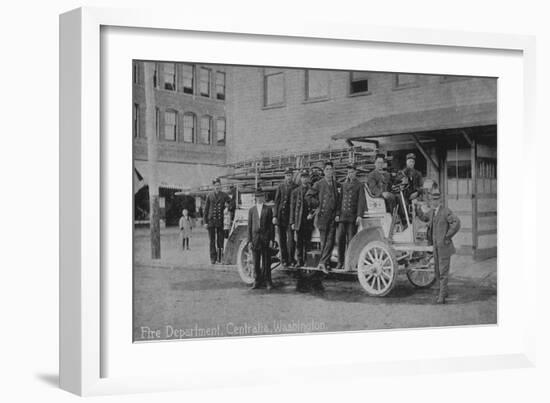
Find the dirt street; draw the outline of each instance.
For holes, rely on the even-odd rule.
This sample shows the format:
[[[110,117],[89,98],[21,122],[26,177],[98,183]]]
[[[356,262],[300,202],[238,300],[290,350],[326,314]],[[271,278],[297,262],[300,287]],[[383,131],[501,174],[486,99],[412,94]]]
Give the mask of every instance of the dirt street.
[[[291,274],[275,270],[272,275],[277,288],[269,292],[262,290],[250,290],[241,280],[234,266],[210,265],[208,257],[206,230],[198,229],[191,240],[190,251],[178,250],[176,230],[165,229],[162,236],[162,261],[153,263],[149,259],[149,242],[147,230],[138,230],[135,237],[134,298],[134,341],[201,337],[236,336],[265,334],[436,326],[490,324],[496,323],[497,299],[494,285],[467,277],[452,276],[450,282],[450,297],[446,305],[433,305],[435,289],[416,290],[403,274],[390,296],[375,298],[366,296],[355,277],[330,277],[324,280],[325,291],[323,295],[296,292],[296,282]]]

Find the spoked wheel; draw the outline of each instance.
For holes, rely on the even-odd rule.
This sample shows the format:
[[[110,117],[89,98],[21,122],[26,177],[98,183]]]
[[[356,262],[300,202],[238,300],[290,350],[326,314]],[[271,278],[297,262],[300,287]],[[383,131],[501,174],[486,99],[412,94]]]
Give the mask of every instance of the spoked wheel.
[[[436,279],[434,259],[433,255],[429,254],[431,255],[425,257],[415,265],[410,267],[406,272],[407,277],[414,286],[418,288],[429,288],[435,283]]]
[[[393,288],[396,282],[397,274],[397,260],[393,249],[385,241],[371,241],[360,252],[358,260],[358,278],[361,285],[368,295],[381,297],[387,295]]]
[[[252,284],[255,278],[254,271],[254,267],[252,251],[249,244],[247,239],[243,239],[240,244],[238,249],[237,256],[237,266],[239,274],[243,282],[247,284]]]

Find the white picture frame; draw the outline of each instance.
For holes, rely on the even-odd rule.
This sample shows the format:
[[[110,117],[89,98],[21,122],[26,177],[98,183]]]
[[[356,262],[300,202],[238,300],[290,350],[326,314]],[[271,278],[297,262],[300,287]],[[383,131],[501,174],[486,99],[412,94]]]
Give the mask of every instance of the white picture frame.
[[[238,19],[195,19],[183,22],[176,13],[164,14],[149,10],[115,10],[99,8],[82,8],[60,15],[60,382],[62,388],[80,395],[91,395],[252,384],[248,373],[261,370],[253,383],[290,381],[298,375],[306,379],[330,379],[330,374],[370,375],[527,367],[534,365],[535,312],[536,284],[529,282],[515,302],[510,300],[512,286],[509,244],[518,233],[523,234],[513,253],[521,253],[529,248],[527,233],[535,233],[535,213],[522,204],[516,209],[515,222],[501,223],[511,217],[512,182],[517,178],[525,189],[535,189],[534,177],[521,178],[505,163],[513,157],[527,160],[532,149],[527,145],[534,138],[535,44],[531,36],[375,27],[343,22],[306,20],[299,24]],[[499,85],[499,178],[499,211],[499,321],[498,326],[304,335],[132,344],[131,330],[124,328],[129,301],[123,297],[118,302],[108,297],[121,286],[121,295],[126,296],[130,285],[123,282],[126,277],[112,278],[109,269],[116,266],[126,274],[128,269],[128,241],[131,236],[131,219],[123,214],[131,207],[115,192],[124,192],[132,180],[121,163],[119,167],[112,164],[112,153],[120,154],[123,162],[131,158],[131,136],[104,136],[111,132],[108,114],[128,99],[128,91],[113,88],[102,79],[103,69],[110,68],[105,56],[114,56],[103,48],[119,47],[139,30],[143,34],[140,53],[131,54],[135,44],[122,57],[165,61],[170,43],[178,40],[178,33],[192,33],[190,40],[201,41],[201,34],[214,43],[226,40],[249,40],[249,46],[285,46],[289,41],[304,45],[315,43],[325,47],[367,50],[384,54],[397,66],[396,55],[422,54],[428,61],[410,60],[400,71],[447,74],[495,75],[490,72],[503,71]],[[419,346],[433,344],[435,348],[410,351],[398,348],[390,354],[379,353],[368,357],[355,348],[366,340],[372,343],[399,345],[407,340]],[[339,61],[349,67],[384,71],[382,58],[369,62],[345,58]],[[317,359],[313,352],[320,347],[341,346],[348,354]],[[536,278],[535,254],[524,254],[521,276]],[[210,54],[208,62],[246,63],[244,52],[235,51],[235,58],[228,61],[229,54]],[[151,29],[166,33],[166,45],[149,54],[154,38],[146,38]],[[272,65],[274,57],[266,52],[254,52],[255,65]],[[265,350],[270,362],[269,368],[243,353],[255,354]],[[480,65],[448,61],[481,56]],[[462,340],[464,345],[447,347],[438,340]],[[108,241],[118,234],[123,237],[120,250]],[[128,124],[129,105],[121,114],[120,123]],[[282,356],[281,351],[300,351],[302,355]],[[103,36],[109,27],[118,27],[110,38]],[[521,140],[514,146],[513,133],[521,133]],[[196,57],[206,57],[208,53],[195,48]],[[288,55],[278,63],[293,66]],[[329,68],[338,67],[336,60],[322,66]],[[434,58],[437,51],[447,55],[446,59]],[[111,217],[122,217],[114,227]],[[321,62],[312,56],[313,68]],[[129,79],[125,90],[132,89]]]

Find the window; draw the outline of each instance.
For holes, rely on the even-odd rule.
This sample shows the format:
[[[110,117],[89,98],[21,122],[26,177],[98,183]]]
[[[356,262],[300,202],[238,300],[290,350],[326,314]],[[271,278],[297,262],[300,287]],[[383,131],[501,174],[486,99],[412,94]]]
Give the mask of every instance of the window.
[[[457,160],[453,161],[448,159],[447,166],[447,175],[448,179],[466,179],[471,178],[471,165],[470,160]]]
[[[132,80],[134,84],[138,84],[139,82],[139,66],[138,62],[133,62],[132,75]]]
[[[225,118],[219,118],[217,119],[216,132],[216,144],[219,145],[225,145],[226,139],[226,122]]]
[[[154,63],[153,80],[153,84],[154,88],[158,88],[159,83],[158,82],[158,67],[157,63]]]
[[[139,119],[140,121],[139,105],[134,103],[133,108],[133,136],[134,138],[138,138],[140,133],[139,132]]]
[[[184,64],[182,67],[182,78],[183,92],[187,94],[193,94],[194,92],[194,66],[192,65],[188,65]]]
[[[156,108],[155,111],[155,129],[156,137],[159,138],[160,136],[160,112],[159,108]]]
[[[186,113],[183,117],[183,140],[184,142],[193,143],[195,140],[195,129],[196,119],[194,114],[190,113]]]
[[[219,100],[225,100],[225,88],[226,84],[225,82],[226,76],[224,72],[216,72],[216,98]]]
[[[284,104],[284,72],[276,72],[278,73],[264,74],[264,106],[268,107],[271,106],[278,106]]]
[[[202,96],[209,97],[210,95],[210,87],[211,73],[210,69],[206,68],[201,68],[200,71],[200,95]]]
[[[350,72],[350,94],[357,94],[366,93],[369,91],[368,74],[367,72]]]
[[[164,139],[168,141],[176,141],[177,135],[177,113],[174,111],[166,111],[164,115]]]
[[[201,118],[200,139],[200,143],[205,144],[211,144],[211,134],[212,120],[210,116],[204,116]]]
[[[306,100],[327,99],[329,94],[329,89],[328,72],[324,71],[316,70],[306,70],[306,78],[305,82],[306,92]]]
[[[395,77],[395,88],[402,88],[415,86],[417,84],[417,80],[418,76],[414,74],[396,74]]]
[[[164,89],[167,90],[175,91],[176,89],[176,71],[175,64],[172,63],[163,65]]]

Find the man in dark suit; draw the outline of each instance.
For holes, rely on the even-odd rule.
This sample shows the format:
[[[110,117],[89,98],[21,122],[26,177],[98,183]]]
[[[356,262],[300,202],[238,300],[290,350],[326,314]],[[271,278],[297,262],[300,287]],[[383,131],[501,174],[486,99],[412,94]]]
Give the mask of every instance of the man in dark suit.
[[[366,203],[363,185],[356,177],[356,167],[353,163],[347,166],[347,177],[342,186],[340,202],[336,218],[338,224],[337,233],[338,257],[338,264],[336,268],[338,270],[342,269],[344,265],[345,253],[347,245],[356,233],[359,224],[365,208]]]
[[[296,232],[296,247],[297,263],[298,267],[304,266],[306,259],[306,254],[311,237],[313,228],[313,220],[312,215],[313,211],[310,207],[305,197],[310,188],[309,179],[309,173],[303,170],[300,174],[300,185],[292,191],[291,197],[290,218],[289,222],[292,230]]]
[[[209,240],[210,259],[212,264],[218,263],[222,263],[224,243],[224,214],[225,203],[230,201],[227,194],[221,191],[221,182],[219,178],[217,178],[213,181],[214,189],[207,197],[204,212],[204,222],[208,230]]]
[[[285,171],[285,178],[283,183],[281,183],[277,189],[274,202],[273,220],[273,224],[277,225],[279,230],[279,246],[281,250],[281,256],[283,268],[295,265],[294,250],[294,240],[292,231],[289,223],[290,211],[291,194],[296,186],[292,179],[293,175],[293,171],[290,168]]]
[[[386,211],[393,214],[394,209],[397,204],[396,198],[394,194],[390,192],[391,188],[391,177],[389,173],[383,170],[385,163],[385,158],[383,154],[377,154],[375,158],[375,169],[368,174],[367,179],[367,185],[371,194],[375,197],[380,198],[380,197],[384,198],[386,206]]]
[[[330,259],[334,245],[336,226],[335,218],[339,203],[339,186],[334,177],[333,162],[327,161],[324,167],[324,178],[316,182],[306,193],[306,199],[311,207],[316,207],[316,225],[320,232],[321,254],[319,266],[319,270],[326,274],[330,269]]]
[[[273,245],[274,235],[273,214],[271,208],[265,205],[265,195],[260,189],[255,194],[256,204],[249,209],[248,218],[248,239],[252,251],[254,267],[255,278],[252,289],[256,289],[266,287],[269,291],[272,287],[271,270],[271,248]]]
[[[439,280],[439,292],[436,301],[437,304],[445,304],[448,293],[448,280],[451,256],[456,252],[451,238],[460,230],[460,220],[449,208],[442,206],[439,189],[434,189],[429,197],[431,210],[423,211],[421,207],[418,210],[418,217],[424,221],[429,222],[427,232],[428,243],[433,245],[436,276]]]

